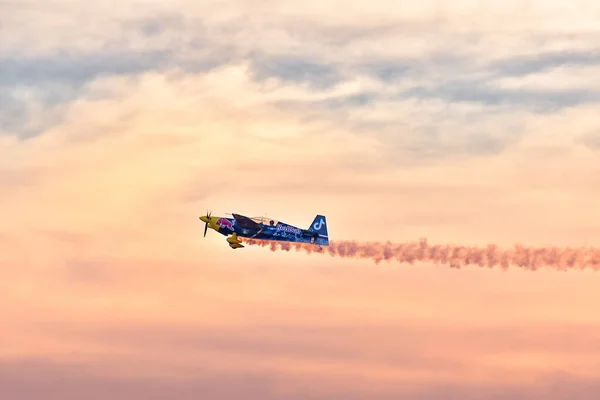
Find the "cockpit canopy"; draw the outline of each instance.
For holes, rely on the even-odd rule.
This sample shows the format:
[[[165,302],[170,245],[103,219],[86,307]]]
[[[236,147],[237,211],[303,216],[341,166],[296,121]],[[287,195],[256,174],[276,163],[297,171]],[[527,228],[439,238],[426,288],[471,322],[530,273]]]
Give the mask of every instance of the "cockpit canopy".
[[[237,225],[243,228],[255,230],[261,229],[261,225],[272,226],[276,226],[279,222],[275,220],[265,217],[254,217],[250,218],[239,214],[231,214],[236,220]]]
[[[271,218],[265,217],[252,217],[251,220],[257,223],[262,224],[269,226],[269,225],[274,226],[275,226],[279,223],[278,221]]]

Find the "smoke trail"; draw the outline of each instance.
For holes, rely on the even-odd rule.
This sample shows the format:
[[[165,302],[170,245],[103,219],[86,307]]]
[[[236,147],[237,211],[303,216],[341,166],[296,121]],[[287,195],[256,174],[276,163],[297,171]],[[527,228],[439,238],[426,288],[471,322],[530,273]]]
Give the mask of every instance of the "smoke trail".
[[[402,263],[428,262],[438,264],[448,264],[452,267],[457,268],[468,265],[476,265],[482,267],[500,267],[507,270],[510,266],[515,266],[530,270],[534,270],[544,266],[559,270],[591,268],[595,271],[600,269],[600,249],[592,248],[559,248],[555,247],[545,248],[534,248],[515,245],[513,249],[501,249],[492,244],[482,247],[470,247],[450,245],[429,245],[426,239],[414,242],[396,244],[392,243],[344,241],[330,242],[330,246],[324,247],[320,250],[318,246],[303,243],[272,242],[253,239],[246,239],[243,243],[265,247],[269,247],[273,251],[280,250],[289,251],[293,248],[297,251],[303,250],[309,253],[321,253],[344,258],[354,258],[369,259],[378,264],[382,261],[396,261]]]

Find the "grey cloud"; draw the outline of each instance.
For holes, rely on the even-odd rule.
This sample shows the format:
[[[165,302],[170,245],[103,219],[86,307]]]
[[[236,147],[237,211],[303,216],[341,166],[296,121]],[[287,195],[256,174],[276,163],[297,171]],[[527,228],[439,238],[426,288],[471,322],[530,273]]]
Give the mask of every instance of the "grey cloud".
[[[600,91],[580,90],[534,90],[500,89],[487,86],[485,81],[451,81],[435,87],[414,87],[403,93],[401,97],[432,98],[443,99],[448,102],[464,102],[475,103],[492,106],[501,105],[507,105],[513,108],[525,108],[535,112],[553,112],[561,108],[589,103],[594,103],[600,101]]]
[[[169,59],[169,52],[159,52],[155,53],[138,53],[100,54],[70,57],[65,56],[47,57],[35,59],[0,59],[0,106],[4,111],[0,117],[0,130],[19,134],[23,138],[29,138],[50,125],[56,124],[61,120],[64,106],[79,96],[84,85],[93,79],[103,76],[122,74],[133,74],[168,65]]]
[[[338,67],[327,63],[291,56],[280,55],[280,56],[256,55],[252,57],[252,67],[254,78],[260,80],[275,77],[285,81],[293,82],[297,83],[302,82],[307,82],[316,88],[322,89],[326,89],[342,81],[343,77]]]
[[[87,83],[100,77],[119,75],[132,75],[155,70],[159,71],[171,67],[180,67],[193,72],[208,71],[228,61],[228,55],[216,52],[199,58],[188,57],[182,61],[178,59],[178,55],[172,51],[128,53],[127,52],[98,54],[87,56],[62,57],[58,56],[24,60],[20,59],[0,59],[0,106],[4,112],[0,116],[0,131],[18,133],[21,138],[28,138],[37,134],[42,130],[54,124],[59,123],[63,115],[64,107],[79,96]]]
[[[273,57],[255,60],[255,68],[261,70],[261,62],[270,65],[269,73],[291,81],[309,81],[314,87],[325,88],[353,74],[365,74],[389,83],[388,90],[393,90],[397,80],[402,84],[393,94],[383,94],[373,91],[367,91],[342,98],[335,98],[316,101],[297,101],[289,100],[277,102],[275,106],[302,113],[304,120],[330,120],[355,133],[376,133],[383,142],[388,144],[396,160],[407,160],[402,155],[410,158],[410,162],[429,162],[436,158],[495,155],[499,154],[519,140],[524,131],[517,121],[503,129],[502,124],[487,128],[481,124],[482,120],[468,122],[464,129],[471,132],[451,132],[434,116],[425,121],[419,120],[418,137],[412,136],[414,140],[408,142],[402,138],[403,122],[392,118],[379,122],[366,120],[361,116],[364,109],[382,102],[399,102],[417,100],[442,100],[449,104],[473,104],[482,106],[480,115],[529,111],[533,113],[553,113],[563,108],[600,102],[600,91],[575,89],[555,90],[508,89],[495,87],[491,84],[497,77],[522,72],[538,72],[544,68],[561,63],[594,63],[599,60],[584,53],[541,53],[538,57],[505,59],[489,66],[479,67],[470,59],[440,51],[426,59],[401,59],[384,62],[338,65],[312,60],[307,70],[303,70],[302,63],[298,62],[295,68],[287,68],[291,59]],[[453,140],[441,141],[436,138],[443,132]],[[411,85],[411,81],[428,81],[427,85],[415,84]],[[453,121],[453,116],[445,115],[445,120]],[[263,75],[270,75],[263,69]]]
[[[409,74],[417,69],[418,65],[414,60],[411,62],[407,60],[398,60],[396,61],[390,61],[386,63],[374,63],[364,64],[357,66],[357,70],[361,72],[375,77],[383,81],[389,82],[400,78],[409,76]]]
[[[363,93],[314,101],[296,101],[292,100],[278,101],[273,104],[277,107],[292,110],[303,111],[304,113],[312,113],[313,111],[317,111],[321,113],[324,111],[336,111],[346,109],[346,110],[359,108],[370,103],[375,103],[378,99],[377,94],[370,92],[372,93]],[[311,114],[309,114],[304,117],[307,121],[311,119]]]
[[[57,54],[52,57],[46,56],[42,58],[26,59],[5,58],[0,60],[0,84],[6,87],[15,86],[35,86],[50,83],[58,83],[76,86],[81,85],[90,80],[104,75],[125,74],[139,73],[154,68],[161,68],[167,65],[173,53],[168,51],[130,52],[123,51],[108,53],[70,56],[66,54]]]
[[[541,52],[536,54],[524,56],[517,56],[497,61],[488,65],[488,68],[495,72],[498,76],[520,76],[543,72],[549,69],[565,65],[574,66],[600,66],[600,49],[593,52],[571,51]]]
[[[486,128],[466,134],[446,132],[453,140],[443,141],[435,139],[444,129],[436,116],[417,120],[412,142],[404,140],[404,122],[392,116],[387,121],[372,121],[361,117],[362,111],[381,102],[397,102],[420,100],[441,100],[449,104],[468,103],[482,106],[482,113],[499,109],[549,113],[567,107],[600,101],[600,92],[589,90],[518,90],[493,87],[490,83],[498,77],[539,72],[556,65],[600,65],[600,55],[596,52],[548,52],[543,49],[532,55],[517,55],[486,64],[481,62],[477,53],[454,52],[442,47],[432,49],[422,56],[379,58],[375,61],[353,57],[344,58],[350,47],[362,45],[365,41],[374,42],[389,34],[409,40],[429,31],[435,26],[441,38],[444,18],[365,26],[327,26],[311,21],[295,21],[283,26],[271,21],[262,28],[257,28],[242,19],[235,23],[208,27],[207,21],[188,18],[183,14],[175,12],[146,16],[123,22],[119,40],[110,40],[110,52],[68,57],[67,53],[36,59],[0,59],[1,108],[8,111],[0,115],[0,129],[27,137],[34,135],[46,126],[61,121],[61,106],[78,97],[85,83],[98,77],[109,75],[134,75],[151,70],[161,70],[172,67],[195,73],[233,62],[249,61],[253,78],[260,81],[273,76],[287,82],[306,84],[315,90],[324,90],[359,75],[367,75],[383,82],[391,92],[399,84],[391,95],[368,90],[348,97],[307,102],[295,101],[276,102],[272,105],[298,113],[301,121],[321,120],[332,122],[354,134],[376,133],[390,150],[390,156],[397,160],[430,162],[433,158],[498,154],[519,140],[519,132],[502,137]],[[272,52],[260,43],[239,41],[246,34],[256,42],[262,33],[268,41],[273,30],[283,33],[297,42],[302,51],[280,49]],[[145,42],[147,50],[136,52],[127,51],[127,40],[134,37]],[[463,43],[472,48],[478,38],[475,32],[456,36],[458,48]],[[550,37],[540,36],[539,40],[564,40],[565,34]],[[32,94],[26,99],[19,96],[18,91],[28,91]],[[445,120],[453,119],[452,115],[444,115]]]
[[[431,79],[428,85],[415,85],[406,90],[399,90],[396,95],[398,99],[442,99],[448,102],[469,102],[487,106],[508,105],[514,108],[525,108],[535,112],[553,112],[561,108],[600,101],[600,91],[571,89],[563,90],[534,90],[500,89],[489,85],[494,79],[510,76],[538,73],[557,66],[566,65],[580,66],[585,65],[600,66],[600,52],[557,52],[551,53],[543,52],[529,56],[519,56],[508,58],[478,67],[474,59],[450,54],[441,51],[422,59],[400,59],[357,66],[356,70],[392,83],[399,78],[409,83],[414,77],[420,80]]]
[[[524,131],[524,122],[520,116],[502,120],[501,115],[507,115],[516,110],[521,114],[523,110],[508,100],[485,104],[477,112],[461,108],[459,103],[473,103],[472,98],[463,97],[469,93],[438,92],[434,89],[412,89],[392,97],[380,96],[374,92],[366,92],[348,96],[315,101],[280,101],[276,103],[277,108],[300,111],[305,122],[327,121],[346,130],[350,134],[368,134],[378,138],[389,152],[390,160],[397,165],[401,163],[428,163],[435,159],[454,157],[497,155],[519,141]],[[443,99],[448,104],[448,108],[430,112],[417,112],[409,121],[390,113],[379,120],[370,118],[370,107],[376,108],[379,103],[391,104],[397,101],[402,116],[407,115],[400,104],[417,99]],[[549,112],[553,104],[539,104],[539,111]]]
[[[535,112],[547,113],[556,111],[562,108],[600,102],[600,91],[576,89],[556,90],[508,89],[497,88],[489,85],[492,80],[463,78],[469,74],[466,70],[460,74],[453,73],[457,68],[456,64],[452,64],[445,80],[438,83],[423,85],[416,84],[406,89],[398,89],[392,97],[374,92],[365,92],[342,98],[322,100],[315,102],[300,102],[288,101],[277,103],[281,106],[292,109],[316,110],[360,107],[380,101],[399,101],[415,99],[440,99],[450,103],[471,103],[486,106],[508,106],[514,109],[525,109]],[[262,78],[275,76],[283,80],[297,82],[308,82],[314,87],[322,89],[328,88],[344,80],[343,75],[330,65],[326,66],[315,63],[303,64],[298,62],[292,69],[283,61],[280,65],[274,59],[272,63],[256,64],[254,68],[261,72],[256,75]],[[365,73],[383,81],[391,81],[402,79],[407,82],[414,78],[427,79],[425,63],[411,65],[403,61],[398,63],[382,64],[355,67],[355,71]],[[438,66],[443,71],[444,65]],[[394,87],[391,82],[390,90]]]
[[[62,107],[69,101],[75,98],[77,91],[71,88],[53,84],[45,86],[28,86],[0,85],[0,119],[0,132],[12,134],[18,134],[20,138],[27,138],[60,121],[62,114]],[[27,96],[21,96],[19,92],[26,92]]]
[[[0,57],[0,108],[4,111],[0,116],[0,131],[15,133],[26,139],[37,134],[47,127],[60,122],[64,106],[80,96],[86,84],[95,79],[107,76],[122,75],[135,75],[149,71],[160,71],[170,68],[179,68],[191,72],[207,71],[232,61],[234,49],[226,45],[218,46],[208,38],[202,24],[198,21],[190,22],[179,14],[174,13],[141,18],[137,20],[122,22],[120,36],[115,39],[107,36],[104,50],[93,53],[82,53],[70,50],[65,46],[60,47],[51,55],[24,58],[12,56]],[[132,50],[128,45],[129,41],[140,35],[147,45],[141,49]],[[181,35],[188,27],[194,34],[186,36]],[[166,39],[159,36],[167,35]]]

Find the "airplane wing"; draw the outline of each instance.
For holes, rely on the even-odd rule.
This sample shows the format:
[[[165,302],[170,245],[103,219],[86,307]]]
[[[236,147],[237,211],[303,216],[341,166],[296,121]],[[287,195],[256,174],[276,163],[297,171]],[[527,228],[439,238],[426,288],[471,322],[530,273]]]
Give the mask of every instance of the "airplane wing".
[[[262,229],[261,225],[249,218],[245,216],[238,214],[232,213],[232,215],[235,219],[237,225],[243,228],[254,230],[258,230]]]

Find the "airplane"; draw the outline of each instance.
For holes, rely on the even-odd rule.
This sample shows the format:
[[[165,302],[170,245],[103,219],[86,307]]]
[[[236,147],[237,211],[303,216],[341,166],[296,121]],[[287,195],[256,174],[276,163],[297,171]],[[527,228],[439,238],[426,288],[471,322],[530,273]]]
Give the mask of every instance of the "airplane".
[[[207,215],[199,217],[205,223],[204,238],[209,227],[219,233],[225,236],[232,235],[226,239],[232,249],[246,247],[241,244],[240,237],[260,240],[307,243],[318,245],[321,250],[323,246],[329,246],[329,242],[325,216],[318,214],[308,229],[302,229],[276,220],[260,217],[255,217],[251,218],[235,213],[231,214],[233,218],[217,217],[212,217],[208,211]]]

